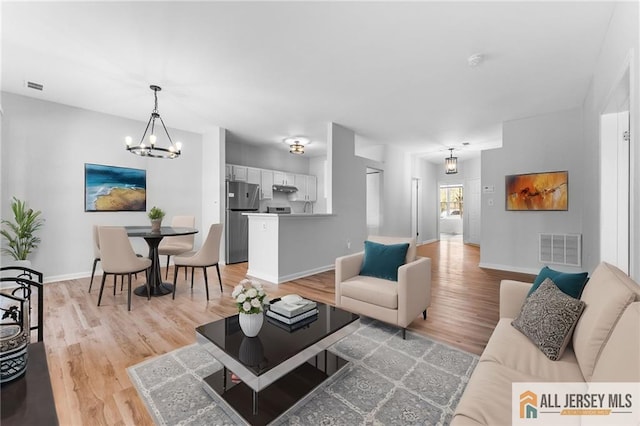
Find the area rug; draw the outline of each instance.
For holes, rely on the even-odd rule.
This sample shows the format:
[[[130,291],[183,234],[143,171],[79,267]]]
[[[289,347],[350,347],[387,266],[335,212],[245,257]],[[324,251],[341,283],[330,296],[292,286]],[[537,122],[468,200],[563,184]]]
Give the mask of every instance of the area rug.
[[[448,425],[470,375],[478,361],[478,357],[411,332],[406,332],[406,340],[402,339],[400,330],[377,321],[362,319],[360,329],[333,345],[329,350],[350,361],[343,373],[331,377],[271,424],[278,425],[340,424],[347,425],[405,425],[410,424],[433,425]],[[203,388],[202,379],[223,366],[196,343],[132,366],[128,370],[131,379],[158,425],[247,425],[220,397],[212,398]]]

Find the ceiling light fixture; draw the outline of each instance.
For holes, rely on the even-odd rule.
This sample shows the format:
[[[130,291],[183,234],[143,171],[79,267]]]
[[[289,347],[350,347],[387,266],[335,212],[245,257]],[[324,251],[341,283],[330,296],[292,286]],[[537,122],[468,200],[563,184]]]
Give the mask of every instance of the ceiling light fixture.
[[[155,98],[154,108],[141,139],[138,145],[132,145],[132,139],[129,135],[125,139],[126,145],[126,149],[130,152],[134,154],[146,157],[161,158],[167,158],[171,159],[176,158],[181,155],[182,142],[178,142],[174,143],[171,138],[163,121],[158,111],[158,107],[157,92],[163,90],[158,85],[151,85],[150,89],[154,91],[154,100]],[[156,145],[157,139],[155,132],[155,122],[158,118],[169,141],[169,148],[160,147]],[[150,129],[148,144],[145,142],[145,137]]]
[[[484,59],[484,55],[480,54],[472,54],[468,59],[468,66],[472,68],[474,68],[478,67],[483,63]]]
[[[457,157],[453,157],[453,152],[454,148],[449,148],[450,152],[450,156],[446,158],[445,159],[445,173],[448,174],[456,174],[457,172]]]
[[[292,154],[300,155],[304,154],[304,150],[306,145],[310,144],[309,139],[304,137],[290,137],[284,139],[283,142],[289,145],[290,150],[288,151]]]

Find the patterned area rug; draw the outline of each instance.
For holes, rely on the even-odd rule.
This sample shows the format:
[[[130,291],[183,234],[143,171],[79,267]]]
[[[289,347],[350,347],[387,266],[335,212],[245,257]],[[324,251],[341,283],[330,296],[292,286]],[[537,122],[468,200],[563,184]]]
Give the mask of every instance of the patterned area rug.
[[[410,332],[402,339],[400,330],[377,321],[362,319],[361,326],[356,332],[333,345],[329,350],[350,361],[343,373],[334,375],[271,424],[278,425],[340,424],[349,425],[404,425],[411,424],[434,425],[448,425],[470,375],[478,361],[478,357]],[[193,344],[128,368],[129,375],[158,425],[218,425],[247,424],[220,398],[213,399],[203,388],[202,379],[223,366],[197,344]]]

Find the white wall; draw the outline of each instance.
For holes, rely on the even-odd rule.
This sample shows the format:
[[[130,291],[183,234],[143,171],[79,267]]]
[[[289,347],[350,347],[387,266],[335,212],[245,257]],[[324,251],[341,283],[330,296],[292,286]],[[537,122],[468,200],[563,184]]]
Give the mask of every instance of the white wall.
[[[589,189],[588,199],[596,203],[600,200],[600,127],[600,115],[609,101],[611,93],[618,84],[627,66],[631,65],[631,175],[631,216],[630,239],[632,243],[631,251],[630,274],[636,281],[640,282],[640,134],[640,84],[638,80],[640,51],[639,34],[640,9],[637,2],[622,2],[617,3],[595,67],[591,85],[583,106],[583,114],[584,120],[582,130],[584,141],[584,169],[591,171],[584,176],[585,184]],[[600,218],[598,205],[593,203],[593,208],[584,208],[582,219],[584,229],[583,254],[586,269],[592,270],[600,261]]]
[[[193,133],[169,129],[173,139],[184,142],[183,156],[175,160],[147,159],[125,152],[123,136],[140,134],[146,123],[3,92],[2,99],[4,113],[2,131],[2,218],[11,217],[8,200],[14,195],[26,201],[30,207],[41,210],[46,222],[40,233],[43,242],[31,258],[35,269],[41,270],[48,281],[84,276],[90,273],[93,257],[91,228],[93,224],[145,225],[149,222],[145,212],[84,212],[84,162],[147,169],[147,209],[157,205],[167,212],[166,220],[170,220],[173,215],[196,214],[196,227],[201,228],[202,160],[202,136]],[[134,247],[138,253],[148,253],[147,244],[141,239],[133,239]],[[201,235],[197,235],[196,244],[200,242]],[[11,259],[2,258],[3,263]]]
[[[226,140],[226,162],[229,164],[235,164],[259,168],[278,170],[302,174],[310,174],[310,161],[308,156],[290,154],[286,145],[275,147],[265,147],[244,143],[239,141],[233,137],[233,133],[227,131]]]
[[[584,168],[584,141],[581,133],[582,123],[581,109],[571,109],[538,116],[505,122],[503,126],[503,147],[482,152],[482,185],[495,185],[495,194],[482,194],[482,207],[481,266],[485,267],[533,273],[537,273],[542,265],[538,261],[538,233],[562,233],[583,234],[590,231],[581,226],[583,209],[597,209],[597,196],[592,195],[593,188],[585,183],[585,177],[593,171]],[[569,170],[568,199],[569,211],[505,211],[505,176],[515,174]],[[582,270],[582,268],[555,267],[560,270]],[[494,205],[488,205],[491,198]]]

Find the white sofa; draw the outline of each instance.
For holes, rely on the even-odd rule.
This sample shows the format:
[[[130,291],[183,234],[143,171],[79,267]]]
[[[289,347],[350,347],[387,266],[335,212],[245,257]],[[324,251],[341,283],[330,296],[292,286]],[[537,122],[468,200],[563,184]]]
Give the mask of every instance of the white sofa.
[[[640,382],[640,286],[617,268],[602,262],[594,271],[581,296],[586,306],[576,325],[571,342],[559,360],[551,361],[524,335],[511,325],[512,320],[517,317],[532,284],[507,280],[502,281],[500,289],[500,319],[475,369],[456,409],[451,425],[510,425],[512,417],[511,389],[514,382]]]

